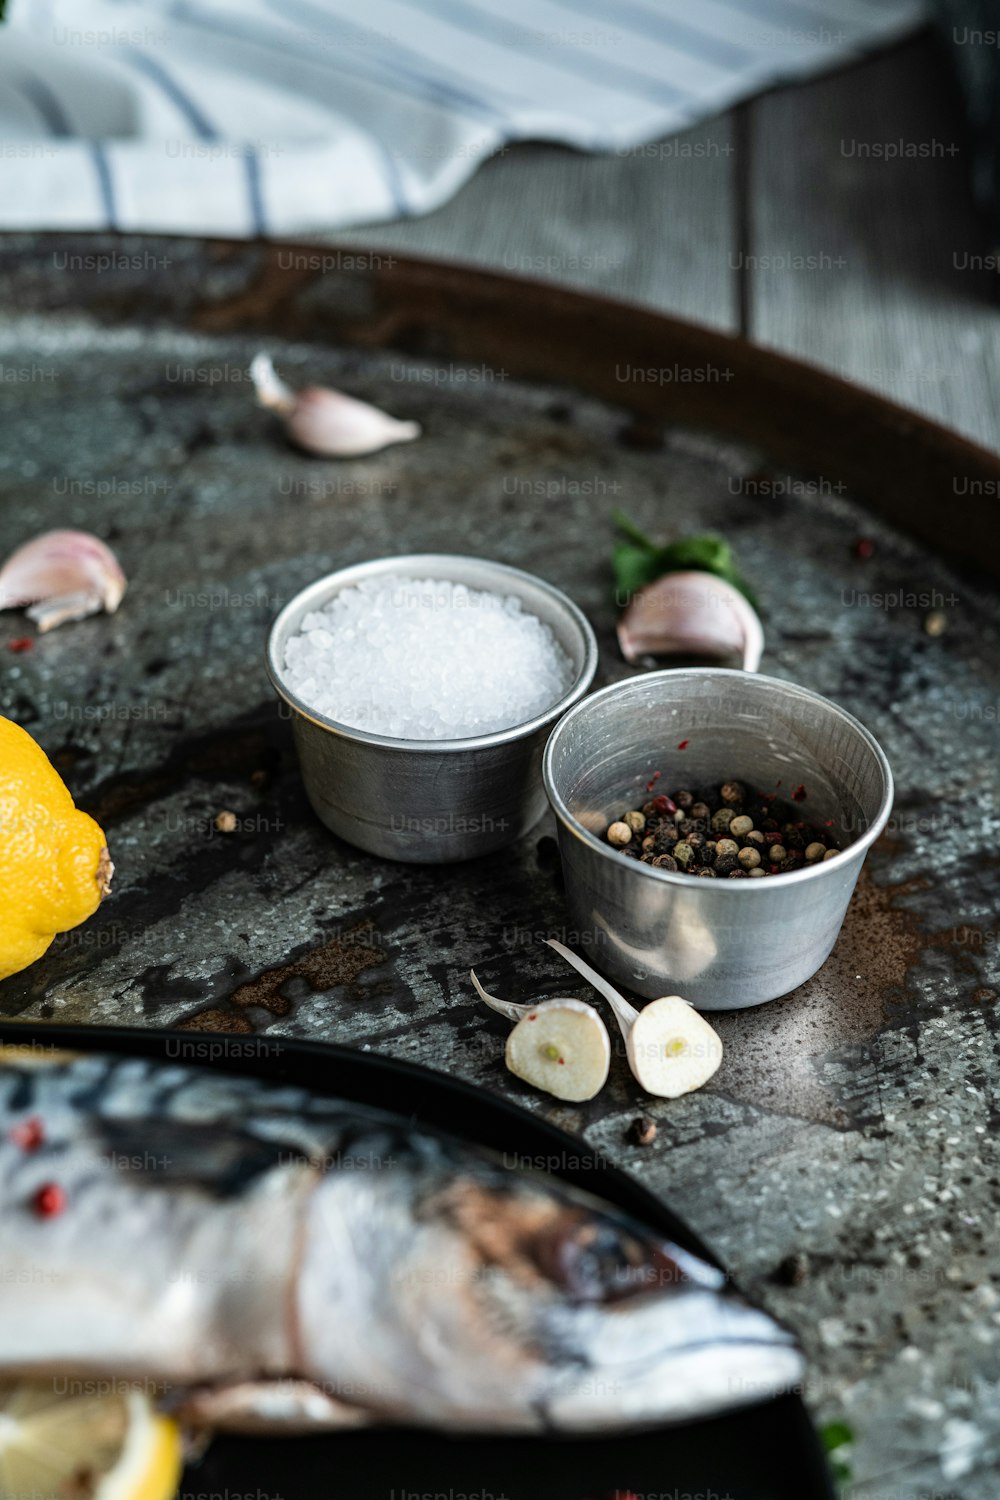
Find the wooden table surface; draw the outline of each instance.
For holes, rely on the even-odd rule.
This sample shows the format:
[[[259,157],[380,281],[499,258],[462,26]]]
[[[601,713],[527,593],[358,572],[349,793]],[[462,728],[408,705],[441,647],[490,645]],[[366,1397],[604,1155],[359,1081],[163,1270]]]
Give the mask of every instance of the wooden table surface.
[[[518,147],[490,160],[450,204],[424,219],[337,233],[335,241],[466,262],[559,281],[653,306],[799,356],[937,419],[991,448],[1000,448],[1000,327],[995,272],[982,264],[994,248],[971,197],[969,143],[946,52],[927,31],[903,45],[808,84],[779,89],[679,136],[619,155],[589,156],[552,146]],[[901,144],[898,158],[886,159],[886,146]]]

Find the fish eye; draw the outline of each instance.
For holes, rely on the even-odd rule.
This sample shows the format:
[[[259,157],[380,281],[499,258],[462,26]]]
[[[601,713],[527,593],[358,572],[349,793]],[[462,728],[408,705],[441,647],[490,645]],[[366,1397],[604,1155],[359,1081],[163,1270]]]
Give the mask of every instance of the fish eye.
[[[657,1245],[640,1238],[625,1225],[610,1220],[596,1221],[590,1220],[562,1230],[551,1247],[552,1257],[549,1269],[551,1278],[573,1298],[583,1301],[616,1301],[682,1279],[680,1269]]]

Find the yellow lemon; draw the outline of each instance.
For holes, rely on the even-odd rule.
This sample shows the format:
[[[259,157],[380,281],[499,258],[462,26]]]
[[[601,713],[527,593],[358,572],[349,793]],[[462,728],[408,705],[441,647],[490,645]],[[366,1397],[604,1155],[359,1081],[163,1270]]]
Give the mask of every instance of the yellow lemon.
[[[148,1396],[140,1391],[91,1395],[58,1394],[53,1382],[20,1381],[0,1385],[0,1500],[172,1500],[178,1487],[183,1461],[182,1440],[177,1424],[157,1413]]]
[[[92,818],[75,807],[72,796],[42,750],[23,729],[0,716],[0,979],[26,968],[46,951],[57,933],[76,927],[94,912],[109,889],[113,869],[103,832]]]

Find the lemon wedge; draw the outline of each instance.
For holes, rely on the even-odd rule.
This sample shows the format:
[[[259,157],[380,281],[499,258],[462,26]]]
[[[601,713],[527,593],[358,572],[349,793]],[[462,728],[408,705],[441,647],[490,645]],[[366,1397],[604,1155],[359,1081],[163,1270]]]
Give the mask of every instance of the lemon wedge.
[[[183,1463],[180,1431],[174,1422],[158,1414],[148,1396],[138,1391],[97,1395],[58,1394],[51,1381],[0,1382],[0,1500],[171,1500],[177,1489]]]

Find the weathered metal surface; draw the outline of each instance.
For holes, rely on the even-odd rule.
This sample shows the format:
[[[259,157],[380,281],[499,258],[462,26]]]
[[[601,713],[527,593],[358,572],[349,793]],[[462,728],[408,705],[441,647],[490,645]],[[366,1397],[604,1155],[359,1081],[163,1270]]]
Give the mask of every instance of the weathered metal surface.
[[[294,278],[263,307],[249,291],[262,252],[152,241],[119,246],[135,255],[170,255],[148,298],[149,272],[72,272],[53,263],[59,247],[99,253],[101,242],[38,242],[16,267],[2,242],[0,548],[52,524],[91,527],[115,545],[132,583],[120,612],[56,631],[20,655],[5,648],[29,632],[18,615],[0,616],[0,709],[32,731],[108,834],[117,866],[114,894],[94,919],[0,989],[4,1016],[177,1025],[260,1037],[309,1036],[385,1050],[472,1079],[579,1133],[661,1191],[766,1304],[798,1330],[813,1360],[807,1399],[821,1420],[845,1417],[857,1430],[858,1497],[939,1493],[994,1500],[1000,1336],[996,953],[1000,606],[984,587],[881,521],[842,487],[839,472],[814,465],[809,484],[788,472],[781,413],[753,445],[668,423],[659,440],[621,407],[557,386],[519,383],[501,364],[453,364],[449,334],[435,347],[426,310],[462,300],[462,274],[441,273],[448,290],[416,297],[423,357],[316,342],[350,306],[364,323],[376,294],[366,277]],[[559,1106],[521,1087],[502,1068],[503,1022],[474,1003],[466,978],[471,963],[500,994],[583,993],[540,938],[568,934],[550,823],[489,861],[434,869],[384,864],[334,841],[311,815],[261,659],[268,622],[285,599],[323,571],[396,550],[466,550],[531,569],[567,591],[593,620],[603,653],[597,685],[629,674],[614,645],[607,514],[615,504],[658,533],[717,528],[731,539],[765,606],[765,670],[827,693],[865,721],[888,752],[899,790],[889,833],[871,855],[835,953],[807,986],[760,1010],[717,1017],[728,1051],[721,1071],[701,1094],[670,1104],[641,1097],[619,1049],[607,1091],[586,1107]],[[426,425],[422,442],[338,465],[294,454],[253,402],[246,374],[256,317],[288,324],[303,341],[266,340],[287,378],[332,383]],[[928,474],[989,478],[989,458],[917,425]],[[567,353],[543,345],[522,349],[522,366],[565,373]],[[625,1127],[641,1109],[661,1126],[651,1148],[626,1144]],[[945,541],[960,530],[949,483],[937,496]],[[986,507],[974,550],[997,556],[997,524]],[[778,1267],[802,1253],[806,1278],[786,1286]],[[718,429],[733,428],[726,387],[716,386]],[[873,559],[857,560],[850,543],[862,533],[877,543]],[[220,809],[238,814],[236,834],[213,831]],[[947,615],[942,636],[923,629],[930,608]],[[928,530],[935,496],[928,480],[919,501]],[[595,307],[590,332],[607,337],[606,313]],[[406,328],[402,282],[393,329]],[[709,419],[708,392],[687,413]],[[680,358],[664,345],[657,368]],[[642,334],[654,351],[658,322]]]

